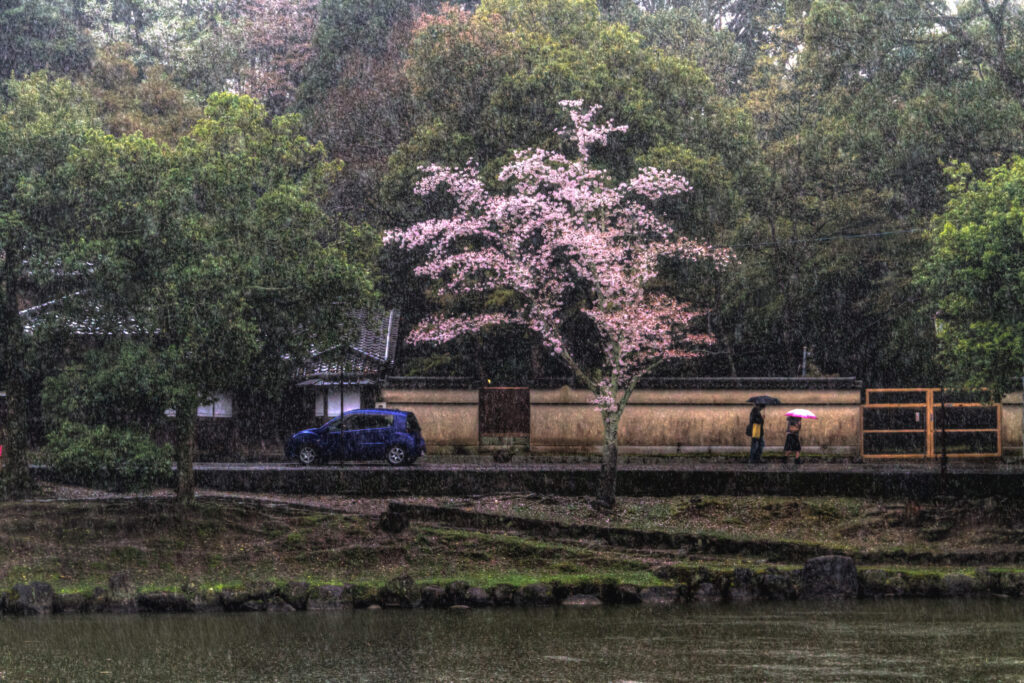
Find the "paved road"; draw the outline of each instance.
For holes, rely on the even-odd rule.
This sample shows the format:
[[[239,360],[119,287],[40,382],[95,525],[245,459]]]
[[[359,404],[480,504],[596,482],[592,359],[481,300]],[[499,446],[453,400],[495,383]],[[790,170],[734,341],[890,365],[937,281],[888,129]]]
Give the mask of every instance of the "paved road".
[[[308,467],[290,462],[195,463],[196,471],[343,471],[428,472],[433,473],[449,471],[466,472],[497,472],[512,471],[535,472],[589,472],[601,469],[598,462],[576,463],[523,461],[504,463],[472,462],[468,463],[448,462],[436,463],[421,461],[412,466],[395,468],[382,463],[338,463]],[[768,462],[757,465],[740,462],[676,460],[664,463],[620,463],[618,471],[715,472],[766,472],[819,473],[840,472],[849,473],[940,472],[938,463],[907,460],[858,463],[836,462],[815,463],[811,462],[797,466],[790,464]],[[983,461],[953,461],[948,464],[947,472],[954,475],[961,473],[1024,473],[1024,464]]]

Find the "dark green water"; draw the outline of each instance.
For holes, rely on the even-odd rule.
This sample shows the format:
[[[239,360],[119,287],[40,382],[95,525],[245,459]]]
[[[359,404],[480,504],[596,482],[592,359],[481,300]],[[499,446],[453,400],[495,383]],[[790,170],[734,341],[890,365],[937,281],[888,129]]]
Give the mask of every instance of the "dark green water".
[[[356,611],[326,613],[88,616],[0,619],[0,681],[415,681],[793,681],[927,681],[1024,680],[1024,604],[1016,602],[888,601],[836,605],[772,604],[651,609],[638,607],[471,611]]]

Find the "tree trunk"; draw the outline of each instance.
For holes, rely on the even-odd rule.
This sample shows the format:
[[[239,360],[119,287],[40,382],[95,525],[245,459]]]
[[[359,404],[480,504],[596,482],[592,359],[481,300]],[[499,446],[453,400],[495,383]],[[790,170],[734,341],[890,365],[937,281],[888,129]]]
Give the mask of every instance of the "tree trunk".
[[[602,451],[602,462],[599,479],[596,498],[594,502],[595,507],[610,509],[614,508],[615,502],[617,470],[617,432],[621,415],[618,413],[602,415],[604,424],[604,443]]]
[[[28,398],[22,369],[8,365],[8,372],[4,374],[8,377],[7,392],[7,413],[3,430],[2,453],[0,453],[0,490],[5,498],[23,498],[32,490],[33,484],[28,459]]]
[[[177,503],[182,506],[188,506],[194,502],[195,484],[195,479],[193,466],[195,450],[195,433],[197,405],[191,404],[180,407],[176,410],[174,444],[174,456],[177,467]]]
[[[21,268],[21,254],[8,249],[5,260],[3,314],[3,333],[6,337],[2,345],[2,376],[6,382],[6,404],[7,412],[3,427],[2,453],[0,453],[0,494],[8,498],[23,498],[32,490],[33,484],[28,461],[28,373],[25,350],[26,346],[25,334],[20,318],[16,284],[17,278],[12,269]]]

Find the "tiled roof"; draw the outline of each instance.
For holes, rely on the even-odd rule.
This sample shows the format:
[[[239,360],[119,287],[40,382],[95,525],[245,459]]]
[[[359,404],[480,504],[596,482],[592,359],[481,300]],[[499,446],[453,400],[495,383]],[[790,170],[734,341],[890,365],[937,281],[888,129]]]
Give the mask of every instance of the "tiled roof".
[[[354,316],[359,325],[359,336],[357,342],[351,346],[353,350],[381,363],[390,363],[394,361],[397,344],[399,314],[397,310],[393,309],[386,311],[360,311]]]
[[[98,317],[88,316],[72,319],[59,312],[56,304],[66,298],[79,296],[80,292],[75,292],[70,295],[29,307],[19,312],[25,333],[32,334],[47,322],[62,326],[69,330],[73,334],[80,335],[99,336],[117,334],[137,334],[141,332],[141,328],[134,319],[111,321],[103,321]],[[94,313],[100,313],[99,308],[93,308]]]
[[[356,342],[346,347],[341,345],[313,353],[314,361],[299,373],[304,380],[301,384],[309,384],[311,380],[328,381],[342,379],[366,379],[378,377],[383,370],[394,362],[398,334],[399,312],[393,309],[386,311],[361,311],[354,315],[359,331]]]
[[[314,350],[312,362],[299,372],[301,378],[329,381],[340,379],[376,378],[385,367],[393,363],[397,347],[398,327],[400,316],[396,309],[373,311],[358,311],[352,315],[352,322],[358,329],[356,341],[350,345],[339,345],[322,350]],[[57,299],[19,311],[25,330],[30,334],[42,325],[44,320],[61,321],[63,316],[55,312]],[[63,324],[75,334],[84,335],[110,335],[112,331],[91,317],[78,320],[63,318]],[[140,330],[133,319],[117,326],[123,334],[136,334]]]

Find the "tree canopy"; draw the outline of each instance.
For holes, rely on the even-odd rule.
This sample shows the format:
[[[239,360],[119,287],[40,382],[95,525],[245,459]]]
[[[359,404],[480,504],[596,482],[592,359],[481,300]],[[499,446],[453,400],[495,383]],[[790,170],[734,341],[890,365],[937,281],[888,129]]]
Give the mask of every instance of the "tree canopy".
[[[1015,157],[1007,163],[975,177],[969,165],[961,163],[949,167],[951,197],[944,211],[935,217],[929,234],[930,250],[918,269],[919,280],[928,294],[940,344],[942,364],[948,381],[979,388],[986,388],[998,395],[1020,389],[1024,370],[1024,318],[1020,315],[1024,302],[1024,158]]]
[[[698,357],[712,338],[691,328],[702,311],[657,289],[659,266],[666,260],[688,263],[706,259],[716,268],[727,263],[731,255],[677,234],[647,205],[692,189],[684,177],[648,166],[620,184],[591,164],[591,153],[608,144],[612,134],[626,133],[629,127],[594,121],[601,107],[577,101],[561,101],[573,123],[560,131],[575,146],[574,160],[558,152],[540,149],[517,151],[496,177],[497,182],[512,188],[508,194],[490,192],[474,161],[459,170],[430,165],[415,191],[425,197],[443,188],[457,205],[451,218],[430,219],[389,233],[384,238],[406,250],[427,250],[415,273],[435,283],[439,297],[454,299],[455,312],[435,315],[422,321],[409,338],[414,343],[442,343],[492,327],[515,326],[530,330],[548,352],[562,361],[591,393],[604,421],[604,459],[598,501],[608,508],[614,506],[618,423],[639,379],[670,358],[689,359]],[[499,311],[474,311],[473,302],[499,295],[502,303]]]

